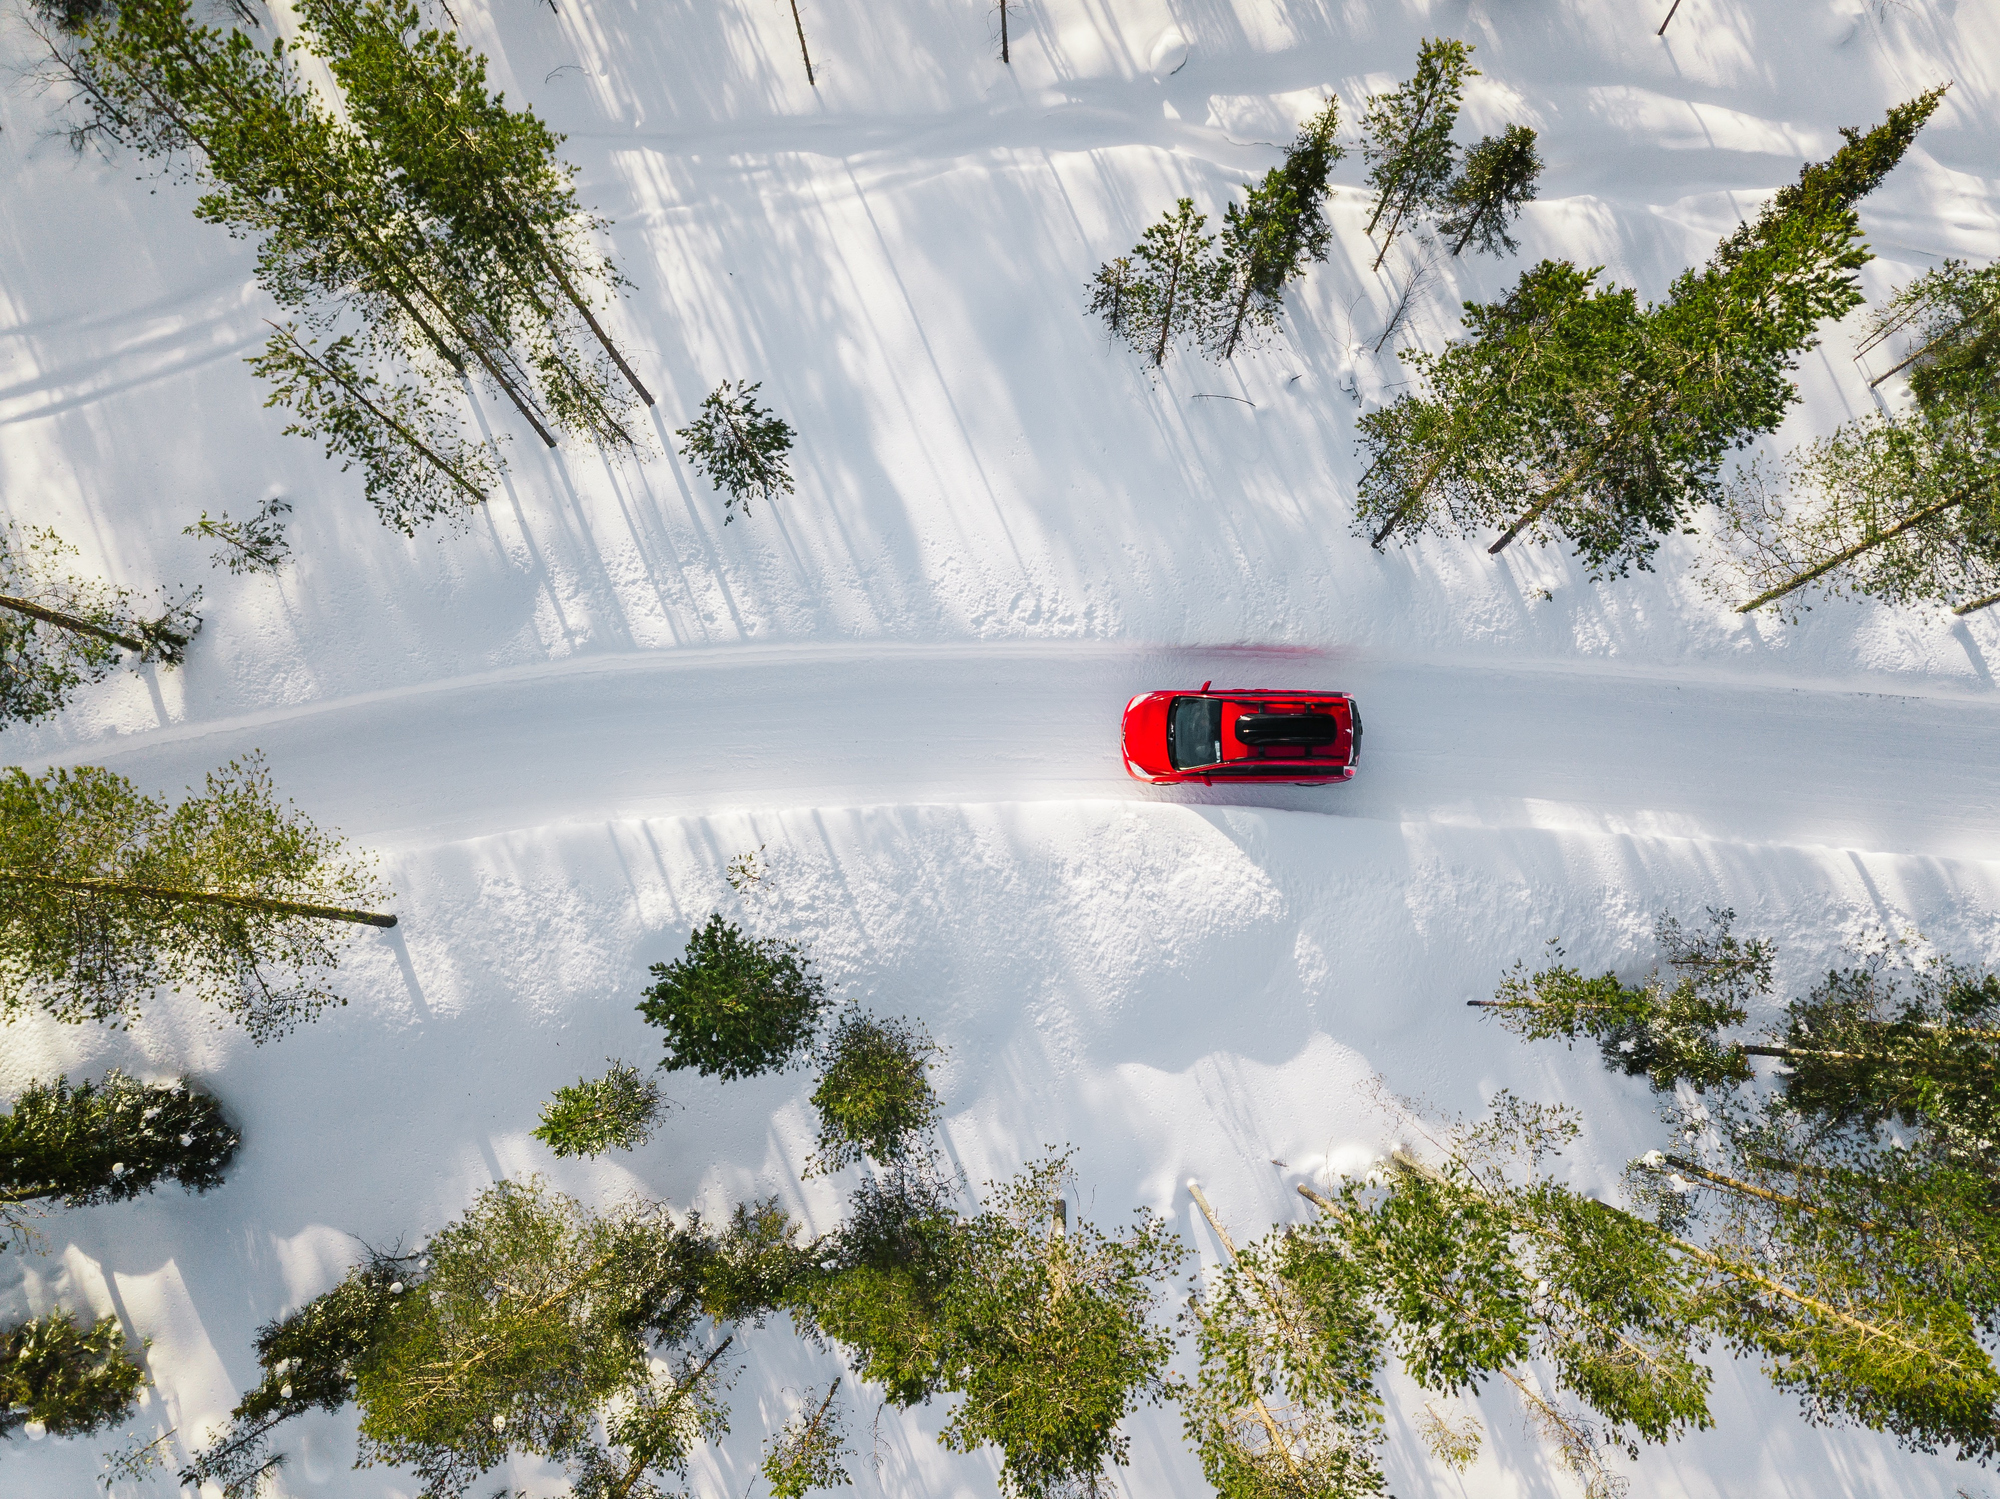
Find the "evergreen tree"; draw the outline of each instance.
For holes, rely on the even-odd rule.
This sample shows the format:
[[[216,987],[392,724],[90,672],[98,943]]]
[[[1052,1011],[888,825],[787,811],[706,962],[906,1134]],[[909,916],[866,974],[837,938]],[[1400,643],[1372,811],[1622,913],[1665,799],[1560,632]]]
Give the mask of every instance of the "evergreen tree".
[[[833,1404],[840,1380],[832,1381],[825,1395],[813,1409],[801,1408],[771,1441],[759,1470],[769,1485],[773,1499],[798,1499],[815,1489],[851,1485],[843,1464],[846,1448],[840,1413]]]
[[[842,1017],[820,1048],[820,1078],[811,1100],[820,1120],[818,1144],[810,1171],[828,1174],[865,1159],[887,1167],[909,1159],[936,1126],[944,1104],[929,1082],[925,1066],[939,1050],[920,1023],[881,1020],[856,1012]]]
[[[1669,1248],[1707,1280],[1715,1302],[1707,1323],[1737,1349],[1762,1355],[1773,1383],[1797,1393],[1809,1419],[1886,1430],[1917,1451],[1948,1445],[1983,1462],[2000,1454],[2000,1377],[1987,1346],[2000,1331],[2000,1155],[1993,1144],[2000,1122],[1992,1080],[2000,1057],[2000,979],[1941,961],[1899,971],[1886,954],[1829,975],[1812,993],[1788,1006],[1782,1026],[1763,1036],[1739,1031],[1749,1005],[1769,992],[1770,949],[1735,939],[1724,911],[1700,934],[1663,920],[1662,944],[1681,977],[1631,989],[1610,976],[1592,983],[1560,965],[1506,986],[1490,1010],[1523,1036],[1598,1039],[1608,1064],[1646,1076],[1663,1094],[1684,1087],[1664,1109],[1671,1147],[1649,1152],[1631,1167],[1634,1198]],[[1759,1077],[1752,1058],[1777,1058],[1781,1070]]]
[[[1438,225],[1440,232],[1452,241],[1452,255],[1457,256],[1468,243],[1476,240],[1478,248],[1489,253],[1512,252],[1519,247],[1506,231],[1525,204],[1533,200],[1542,163],[1536,148],[1536,132],[1525,126],[1509,125],[1500,137],[1486,137],[1467,151],[1458,173],[1442,191],[1440,203],[1445,212]]]
[[[181,1080],[171,1084],[146,1084],[114,1070],[99,1083],[84,1082],[72,1087],[65,1075],[48,1084],[32,1080],[0,1122],[0,1225],[15,1220],[20,1205],[53,1199],[71,1207],[131,1199],[171,1179],[198,1193],[219,1185],[240,1141],[217,1099]]]
[[[1938,602],[1963,615],[2000,601],[2000,266],[1977,270],[1949,261],[1901,290],[1873,319],[1876,341],[1897,333],[1910,334],[1911,350],[1879,380],[1907,370],[1913,403],[1906,412],[1858,418],[1786,459],[1779,482],[1754,465],[1734,497],[1726,522],[1729,583],[1756,591],[1739,613],[1775,604],[1810,586],[1828,595],[1847,593],[1899,604]]]
[[[1387,225],[1373,268],[1378,270],[1389,248],[1411,218],[1435,205],[1451,180],[1454,165],[1452,139],[1465,79],[1480,75],[1468,65],[1473,46],[1443,38],[1422,41],[1415,76],[1390,94],[1371,96],[1364,118],[1364,154],[1369,164],[1368,181],[1378,194],[1365,232],[1372,236],[1386,215]]]
[[[1280,166],[1270,170],[1259,185],[1246,184],[1246,202],[1227,206],[1221,240],[1221,275],[1226,293],[1216,316],[1213,341],[1219,358],[1231,358],[1246,331],[1274,325],[1286,282],[1302,274],[1309,263],[1325,260],[1332,236],[1323,208],[1329,196],[1328,178],[1333,164],[1345,154],[1334,138],[1340,108],[1336,97],[1301,128]]]
[[[33,778],[17,767],[0,773],[0,1017],[36,1007],[69,1024],[91,1019],[127,1026],[137,1021],[144,997],[162,984],[190,993],[243,1025],[257,1043],[270,1040],[339,1000],[328,987],[340,946],[326,931],[329,922],[393,926],[395,917],[353,908],[386,895],[361,858],[278,799],[260,757],[253,755],[209,775],[205,791],[173,805],[142,794],[124,777],[96,767],[58,768]]]
[[[822,976],[812,971],[811,960],[799,946],[776,939],[753,939],[715,912],[705,925],[694,929],[682,959],[650,967],[657,981],[638,1008],[645,1020],[666,1030],[664,1067],[670,1071],[693,1067],[703,1076],[717,1076],[726,1081],[791,1066],[809,1045],[829,1005]]]
[[[1427,388],[1363,419],[1363,441],[1372,458],[1355,519],[1380,542],[1393,532],[1503,525],[1494,553],[1525,532],[1539,539],[1566,537],[1599,576],[1647,567],[1663,536],[1689,526],[1697,508],[1721,497],[1720,465],[1726,453],[1776,426],[1798,394],[1786,374],[1814,343],[1817,324],[1857,305],[1855,269],[1868,258],[1853,206],[1892,167],[1941,96],[1936,90],[1896,109],[1873,131],[1846,130],[1847,143],[1829,162],[1811,165],[1758,216],[1723,242],[1707,266],[1679,277],[1665,303],[1639,310],[1629,292],[1591,290],[1595,274],[1544,261],[1504,302],[1467,309],[1470,337],[1419,363]]]
[[[32,1421],[56,1436],[87,1435],[121,1423],[135,1407],[145,1374],[131,1358],[117,1319],[108,1315],[82,1328],[66,1313],[59,1311],[0,1332],[0,1436],[9,1436]]]
[[[1155,367],[1161,366],[1172,343],[1209,327],[1227,291],[1224,268],[1212,250],[1216,236],[1204,234],[1206,216],[1195,211],[1191,200],[1184,198],[1147,231],[1131,254],[1101,267],[1094,279],[1090,311],[1104,318],[1109,331],[1145,355]]]
[[[614,1060],[604,1076],[561,1087],[542,1111],[542,1125],[532,1132],[560,1157],[580,1155],[594,1157],[612,1149],[636,1149],[650,1139],[660,1102],[659,1088],[628,1065]]]
[[[62,571],[62,558],[76,554],[52,530],[7,524],[0,528],[0,726],[11,720],[32,721],[59,713],[78,686],[103,680],[120,661],[119,649],[133,652],[138,661],[178,665],[201,620],[192,612],[200,591],[169,604],[162,593],[159,615],[147,618],[135,593]]]
[[[768,504],[794,491],[787,460],[795,434],[788,424],[754,399],[762,383],[725,382],[704,399],[700,414],[690,426],[676,430],[684,460],[725,494],[725,525],[732,520],[734,507],[740,504],[749,516],[753,497]]]

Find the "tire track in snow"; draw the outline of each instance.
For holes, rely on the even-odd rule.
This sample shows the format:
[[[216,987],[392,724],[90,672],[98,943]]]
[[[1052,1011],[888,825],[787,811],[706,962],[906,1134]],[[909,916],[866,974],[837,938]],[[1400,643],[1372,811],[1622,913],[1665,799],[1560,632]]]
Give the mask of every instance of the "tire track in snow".
[[[1957,858],[2000,858],[2000,698],[1919,696],[1622,671],[1613,665],[1402,662],[1359,651],[1042,642],[748,646],[575,659],[160,731],[64,752],[59,762],[108,764],[154,789],[176,789],[232,755],[264,749],[281,787],[315,818],[371,843],[429,843],[551,823],[759,808],[1102,798],[1256,805],[1372,819],[1825,846]],[[1367,727],[1360,775],[1342,788],[1150,788],[1126,778],[1117,751],[1118,712],[1132,693],[1208,679],[1227,686],[1307,685],[1355,692]]]

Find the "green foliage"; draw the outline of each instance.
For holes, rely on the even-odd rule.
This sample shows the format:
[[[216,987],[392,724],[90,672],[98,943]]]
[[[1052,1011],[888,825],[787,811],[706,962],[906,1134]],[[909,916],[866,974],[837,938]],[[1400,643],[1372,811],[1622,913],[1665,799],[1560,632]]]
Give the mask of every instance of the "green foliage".
[[[788,424],[754,399],[762,383],[725,382],[704,399],[699,417],[688,427],[676,430],[684,460],[725,494],[725,525],[733,519],[734,507],[740,504],[748,516],[753,498],[769,503],[794,491],[787,460],[795,434]]]
[[[107,1316],[82,1328],[66,1313],[59,1311],[0,1332],[0,1436],[10,1436],[29,1422],[38,1422],[55,1436],[87,1435],[122,1422],[135,1406],[145,1375],[130,1356],[116,1317]]]
[[[1221,240],[1222,299],[1213,320],[1212,341],[1219,358],[1231,358],[1246,331],[1274,326],[1286,282],[1302,274],[1308,264],[1325,260],[1332,236],[1323,208],[1329,196],[1328,178],[1333,164],[1345,154],[1334,138],[1340,108],[1336,97],[1301,128],[1280,166],[1270,170],[1259,185],[1246,184],[1246,202],[1227,206]]]
[[[1103,318],[1110,333],[1144,354],[1155,367],[1162,365],[1170,347],[1178,340],[1207,330],[1228,293],[1224,266],[1212,250],[1216,236],[1203,233],[1207,217],[1195,211],[1192,200],[1184,198],[1157,223],[1148,228],[1130,255],[1101,266],[1093,281],[1089,311]],[[1305,204],[1298,204],[1302,224]]]
[[[1542,163],[1536,148],[1536,132],[1527,126],[1508,125],[1500,137],[1486,137],[1467,151],[1458,173],[1442,191],[1439,205],[1445,212],[1438,225],[1440,232],[1453,241],[1452,254],[1458,255],[1469,241],[1487,253],[1512,252],[1519,247],[1506,230],[1525,204],[1533,200]]]
[[[1492,551],[1525,534],[1538,541],[1564,537],[1600,576],[1647,568],[1663,537],[1690,526],[1697,509],[1722,498],[1721,462],[1731,450],[1776,427],[1798,395],[1788,376],[1824,321],[1858,305],[1855,270],[1868,259],[1853,206],[1898,157],[1940,96],[1934,91],[1891,111],[1886,123],[1865,134],[1848,130],[1848,144],[1827,163],[1812,164],[1757,217],[1721,243],[1708,265],[1678,277],[1666,302],[1640,309],[1630,291],[1593,288],[1597,272],[1544,261],[1501,303],[1467,306],[1467,337],[1438,353],[1412,357],[1424,388],[1362,418],[1363,443],[1372,457],[1357,503],[1356,527],[1380,543],[1394,533],[1505,526]]]
[[[14,1206],[46,1198],[77,1206],[131,1199],[171,1179],[198,1193],[219,1185],[240,1141],[216,1099],[182,1080],[169,1084],[144,1084],[114,1069],[99,1084],[86,1081],[72,1087],[65,1075],[50,1083],[30,1082],[0,1121],[0,1224],[10,1220]]]
[[[1752,592],[1740,613],[1773,604],[1793,620],[1806,608],[1797,592],[1809,586],[1827,596],[1865,596],[1896,604],[1935,603],[1965,614],[2000,600],[2000,379],[1994,364],[2000,345],[2000,266],[1974,270],[1950,260],[1898,292],[1872,319],[1875,342],[1905,333],[1913,347],[1889,373],[1908,369],[1913,408],[1860,418],[1795,451],[1773,470],[1753,465],[1733,495],[1724,540],[1723,590]]]
[[[693,1067],[702,1075],[728,1080],[786,1068],[806,1051],[831,1000],[825,995],[824,982],[798,946],[778,940],[747,938],[736,925],[714,912],[705,925],[694,930],[682,959],[650,968],[657,980],[638,1008],[645,1020],[664,1029],[667,1070]]]
[[[183,529],[182,534],[221,541],[224,547],[213,555],[215,565],[225,567],[233,574],[260,572],[275,575],[289,558],[290,552],[284,532],[285,520],[292,508],[289,502],[275,496],[266,500],[253,515],[241,522],[231,521],[225,511],[212,521],[204,510],[196,523]]]
[[[1689,935],[1669,919],[1660,924],[1666,958],[1685,975],[1670,991],[1662,980],[1609,1001],[1569,1002],[1580,981],[1555,969],[1512,984],[1497,1008],[1510,1027],[1529,1037],[1599,1038],[1608,1064],[1648,1074],[1657,1090],[1687,1089],[1665,1108],[1668,1148],[1650,1151],[1627,1172],[1640,1223],[1705,1289],[1701,1326],[1743,1352],[1762,1356],[1773,1383],[1797,1393],[1809,1419],[1885,1430],[1916,1451],[1948,1446],[1982,1461],[2000,1453],[2000,1376],[1988,1349],[2000,1322],[2000,1213],[1995,1212],[2000,1112],[1992,1082],[2000,1056],[2000,979],[1940,959],[1908,967],[1877,951],[1788,1005],[1782,1024],[1763,1036],[1739,1028],[1770,991],[1772,953],[1765,943],[1734,939],[1721,912],[1706,933]],[[1755,1058],[1776,1059],[1780,1070],[1757,1075]]]
[[[815,1409],[800,1408],[771,1441],[759,1469],[769,1485],[773,1499],[800,1499],[811,1490],[850,1485],[851,1480],[842,1463],[847,1454],[840,1412],[833,1404],[840,1382],[835,1380]]]
[[[1371,97],[1364,115],[1364,155],[1369,164],[1368,181],[1378,194],[1366,230],[1371,236],[1386,214],[1388,220],[1376,267],[1410,217],[1439,201],[1452,177],[1454,154],[1451,138],[1466,78],[1480,76],[1468,65],[1473,46],[1443,38],[1422,41],[1415,76],[1389,94]]]
[[[559,1158],[580,1155],[594,1157],[611,1149],[636,1149],[650,1138],[660,1101],[658,1086],[642,1077],[635,1068],[614,1060],[601,1078],[579,1080],[576,1084],[560,1088],[541,1112],[542,1124],[532,1134],[549,1146]]]
[[[238,1022],[261,1044],[341,1000],[327,987],[340,950],[321,919],[257,905],[264,900],[296,901],[322,907],[361,903],[384,895],[365,863],[278,798],[260,757],[253,755],[209,775],[205,791],[173,805],[142,794],[126,778],[96,767],[58,768],[34,777],[15,767],[0,773],[0,1016],[37,1008],[68,1024],[92,1019],[127,1026],[138,1019],[144,997],[163,984],[192,994]],[[229,901],[190,897],[226,893]]]
[[[10,521],[0,528],[0,728],[8,721],[30,722],[59,713],[79,686],[104,680],[120,661],[120,649],[133,653],[137,661],[178,665],[201,621],[194,611],[200,591],[169,604],[162,590],[154,618],[142,614],[139,594],[63,571],[63,558],[77,554],[50,529],[20,526]]]
[[[939,1050],[920,1023],[881,1020],[856,1012],[842,1017],[820,1048],[820,1078],[811,1099],[820,1121],[817,1150],[810,1171],[828,1174],[866,1158],[886,1167],[906,1160],[936,1125],[944,1105],[926,1075],[927,1060]]]
[[[1161,1399],[1171,1341],[1149,1321],[1162,1279],[1173,1272],[1184,1252],[1166,1224],[1144,1213],[1124,1234],[1109,1236],[1087,1224],[1060,1225],[1067,1156],[1052,1156],[992,1189],[984,1211],[962,1219],[946,1205],[942,1189],[906,1172],[890,1184],[864,1187],[828,1268],[806,1290],[800,1312],[812,1328],[849,1348],[860,1377],[882,1383],[891,1402],[906,1407],[942,1393],[962,1394],[939,1440],[960,1452],[990,1444],[1001,1452],[1003,1487],[1034,1499],[1093,1483],[1127,1452],[1116,1426],[1136,1401]]]

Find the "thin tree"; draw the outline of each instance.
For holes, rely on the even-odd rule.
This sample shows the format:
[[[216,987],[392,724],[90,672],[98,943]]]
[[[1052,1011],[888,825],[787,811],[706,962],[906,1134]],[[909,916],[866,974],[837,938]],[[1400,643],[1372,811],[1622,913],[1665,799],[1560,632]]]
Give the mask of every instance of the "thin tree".
[[[800,1499],[814,1489],[846,1486],[852,1482],[842,1463],[847,1454],[840,1412],[833,1404],[841,1381],[836,1377],[816,1406],[798,1410],[769,1444],[759,1470],[769,1485],[773,1499]]]
[[[1442,191],[1439,231],[1452,242],[1452,255],[1457,256],[1469,242],[1477,241],[1478,248],[1488,253],[1514,252],[1519,244],[1506,232],[1525,204],[1533,200],[1542,163],[1536,148],[1536,132],[1527,126],[1509,125],[1500,137],[1484,137],[1466,152],[1458,173]]]
[[[291,555],[285,532],[286,519],[292,508],[289,502],[276,496],[265,500],[253,514],[243,521],[231,521],[226,510],[212,520],[204,509],[197,522],[183,529],[182,534],[220,541],[223,547],[211,556],[214,565],[227,568],[232,574],[263,573],[276,576]]]
[[[1203,233],[1207,217],[1195,210],[1191,199],[1182,198],[1159,222],[1149,227],[1130,255],[1101,267],[1094,279],[1090,311],[1104,318],[1109,331],[1146,355],[1152,366],[1161,367],[1173,342],[1207,328],[1226,294],[1223,269],[1212,249],[1216,236]]]
[[[157,615],[148,615],[135,592],[67,572],[63,559],[77,554],[51,530],[8,523],[0,531],[0,721],[32,721],[59,713],[79,686],[103,680],[121,662],[120,650],[131,652],[139,663],[179,664],[201,621],[194,611],[200,590],[171,603],[160,594]]]
[[[612,1149],[637,1149],[651,1137],[661,1101],[659,1086],[643,1078],[635,1068],[614,1059],[603,1077],[579,1079],[576,1084],[561,1087],[543,1108],[541,1125],[531,1133],[550,1147],[558,1157],[581,1156],[595,1157]]]
[[[261,758],[254,754],[208,775],[205,791],[173,804],[142,794],[124,777],[100,768],[55,769],[34,777],[15,767],[0,773],[0,1016],[37,1008],[66,1023],[98,1020],[128,1027],[138,1020],[145,997],[161,986],[188,992],[244,1026],[256,1042],[272,1039],[340,1001],[328,985],[341,951],[328,925],[394,926],[395,916],[360,908],[386,895],[365,861],[278,798]]]
[[[219,1185],[241,1140],[216,1098],[182,1080],[169,1084],[146,1084],[113,1069],[98,1083],[85,1081],[72,1086],[65,1075],[50,1083],[31,1081],[0,1120],[0,1227],[24,1228],[23,1207],[50,1200],[75,1207],[131,1199],[172,1180],[199,1194]]]
[[[1332,232],[1324,214],[1331,168],[1345,153],[1334,137],[1340,108],[1336,97],[1301,128],[1280,166],[1269,170],[1260,184],[1246,184],[1246,201],[1226,207],[1220,254],[1226,301],[1215,320],[1214,343],[1218,358],[1231,358],[1248,329],[1272,326],[1281,307],[1285,283],[1301,275],[1308,264],[1326,259]]]
[[[796,434],[786,422],[755,399],[762,383],[738,382],[725,382],[704,399],[699,416],[688,427],[676,430],[683,458],[725,495],[725,525],[732,521],[736,505],[750,516],[752,498],[768,503],[794,491],[788,458]]]
[[[809,85],[816,88],[816,80],[807,45],[797,0],[789,0],[790,7]]]
[[[1389,248],[1410,218],[1432,207],[1451,179],[1455,159],[1451,139],[1466,78],[1480,76],[1468,65],[1473,46],[1443,38],[1422,41],[1415,76],[1390,93],[1371,97],[1364,115],[1364,154],[1369,164],[1368,181],[1378,194],[1365,231],[1372,236],[1386,215],[1387,225],[1373,268],[1378,270]]]

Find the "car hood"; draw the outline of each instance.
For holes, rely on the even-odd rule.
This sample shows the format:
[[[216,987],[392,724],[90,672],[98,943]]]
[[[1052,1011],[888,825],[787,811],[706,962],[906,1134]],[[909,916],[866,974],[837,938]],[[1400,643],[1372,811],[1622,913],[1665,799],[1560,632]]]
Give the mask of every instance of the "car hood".
[[[1167,752],[1167,727],[1170,705],[1175,693],[1161,692],[1136,697],[1129,702],[1124,716],[1123,748],[1126,761],[1148,776],[1171,774],[1172,769]]]

